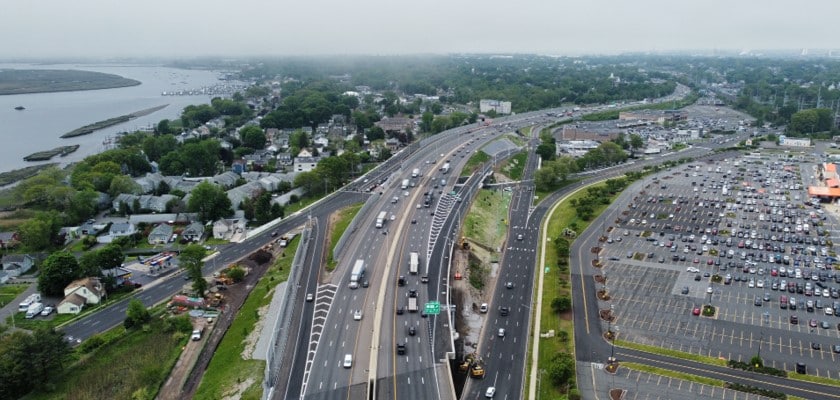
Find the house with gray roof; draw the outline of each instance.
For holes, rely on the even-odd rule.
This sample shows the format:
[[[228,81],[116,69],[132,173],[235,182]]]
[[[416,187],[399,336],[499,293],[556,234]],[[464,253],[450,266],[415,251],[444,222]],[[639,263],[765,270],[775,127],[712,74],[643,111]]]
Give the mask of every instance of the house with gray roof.
[[[150,233],[147,239],[149,244],[166,244],[173,235],[173,229],[171,225],[163,223],[156,226]]]
[[[246,222],[244,219],[221,219],[213,223],[213,237],[217,239],[230,240],[234,234],[245,232]]]
[[[231,188],[235,186],[240,176],[230,170],[221,174],[214,176],[212,179],[213,182],[225,188]]]
[[[21,275],[34,266],[36,260],[30,254],[9,254],[2,257],[2,271],[10,277],[16,277]]]
[[[204,234],[204,225],[199,222],[192,222],[182,231],[181,235],[185,240],[196,242],[200,240]]]

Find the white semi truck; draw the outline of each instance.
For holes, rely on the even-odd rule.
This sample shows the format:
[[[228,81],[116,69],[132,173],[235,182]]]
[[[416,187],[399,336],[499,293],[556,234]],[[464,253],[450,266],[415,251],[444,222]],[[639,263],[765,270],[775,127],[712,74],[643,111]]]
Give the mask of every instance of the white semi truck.
[[[387,212],[385,211],[381,211],[378,215],[376,221],[375,227],[377,228],[381,228],[384,226],[387,216]]]
[[[355,263],[351,272],[350,282],[349,286],[351,289],[355,289],[359,287],[360,282],[365,273],[365,265],[363,260],[357,259]]]
[[[419,261],[419,254],[416,252],[411,252],[410,255],[409,266],[409,270],[410,274],[415,275],[418,273]]]

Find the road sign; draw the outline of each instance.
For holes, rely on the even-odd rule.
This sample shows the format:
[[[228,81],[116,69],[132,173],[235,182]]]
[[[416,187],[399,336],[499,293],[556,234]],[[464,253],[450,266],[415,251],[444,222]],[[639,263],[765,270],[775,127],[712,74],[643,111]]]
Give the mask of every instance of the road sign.
[[[437,315],[440,313],[441,305],[440,307],[440,302],[436,301],[432,301],[425,304],[425,310],[424,310],[427,315]]]

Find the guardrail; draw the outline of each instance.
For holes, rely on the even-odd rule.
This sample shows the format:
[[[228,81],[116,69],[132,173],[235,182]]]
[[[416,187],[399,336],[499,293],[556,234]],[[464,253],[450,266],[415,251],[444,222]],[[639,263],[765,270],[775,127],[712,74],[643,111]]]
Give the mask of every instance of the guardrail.
[[[284,297],[280,304],[277,319],[274,326],[270,345],[267,350],[263,384],[263,400],[269,400],[273,394],[273,390],[280,378],[281,367],[279,363],[283,360],[289,339],[289,326],[291,322],[290,312],[294,309],[288,306],[296,303],[299,285],[292,286],[293,281],[298,283],[303,269],[301,265],[310,246],[311,227],[307,227],[301,234],[301,241],[295,253],[289,277],[287,281]]]

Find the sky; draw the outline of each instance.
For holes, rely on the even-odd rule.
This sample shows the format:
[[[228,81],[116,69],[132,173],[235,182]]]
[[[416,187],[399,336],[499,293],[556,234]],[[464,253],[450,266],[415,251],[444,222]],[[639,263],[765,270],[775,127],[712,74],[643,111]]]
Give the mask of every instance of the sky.
[[[0,32],[0,59],[74,57],[152,57],[326,55],[364,54],[377,55],[432,53],[528,53],[566,55],[693,50],[758,51],[764,49],[840,49],[840,42],[834,20],[840,13],[840,0],[481,0],[125,0],[2,0]]]

